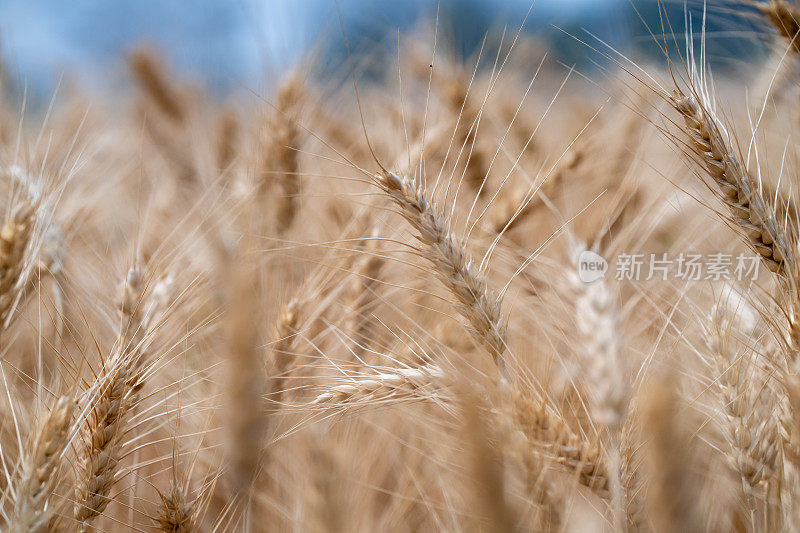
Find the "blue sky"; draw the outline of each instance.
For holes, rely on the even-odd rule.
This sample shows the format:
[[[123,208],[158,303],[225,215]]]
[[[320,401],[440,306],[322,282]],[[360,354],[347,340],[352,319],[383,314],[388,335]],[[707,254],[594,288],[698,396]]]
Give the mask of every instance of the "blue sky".
[[[120,77],[124,66],[123,58],[130,48],[142,42],[152,44],[165,52],[170,64],[183,74],[196,78],[211,89],[224,90],[237,86],[253,86],[290,65],[325,37],[336,37],[339,27],[334,0],[92,0],[0,0],[0,46],[12,77],[34,88],[50,89],[62,73],[69,73],[73,81],[90,88]],[[338,0],[341,11],[348,22],[391,31],[412,27],[419,18],[432,18],[436,11],[437,0]],[[607,13],[621,4],[623,0],[536,0],[531,26],[545,27],[572,19],[591,19],[595,13]],[[486,23],[489,17],[517,25],[530,5],[529,0],[449,0],[459,6],[473,6],[477,23]]]

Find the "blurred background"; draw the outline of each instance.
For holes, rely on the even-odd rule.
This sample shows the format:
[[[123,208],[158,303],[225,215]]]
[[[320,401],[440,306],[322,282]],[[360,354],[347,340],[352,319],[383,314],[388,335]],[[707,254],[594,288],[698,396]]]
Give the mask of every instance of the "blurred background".
[[[389,54],[398,32],[408,32],[439,16],[439,28],[457,54],[467,57],[474,53],[486,33],[516,32],[530,6],[530,0],[237,0],[0,0],[0,46],[6,78],[18,87],[25,87],[32,99],[50,96],[61,77],[85,90],[102,90],[124,82],[125,58],[132,48],[144,44],[159,50],[176,73],[194,80],[209,91],[221,95],[243,87],[262,91],[272,86],[276,77],[312,52],[320,64],[339,69],[345,57],[339,15],[355,53],[385,49]],[[537,0],[523,30],[540,37],[558,61],[591,69],[586,47],[567,34],[589,39],[590,34],[636,56],[657,53],[641,17],[655,28],[660,27],[657,0]],[[740,37],[758,35],[748,19],[727,14],[726,1],[708,4],[709,56],[728,67],[747,55],[759,52],[759,41]],[[684,1],[665,4],[676,31],[684,30]],[[704,2],[687,5],[699,29]]]

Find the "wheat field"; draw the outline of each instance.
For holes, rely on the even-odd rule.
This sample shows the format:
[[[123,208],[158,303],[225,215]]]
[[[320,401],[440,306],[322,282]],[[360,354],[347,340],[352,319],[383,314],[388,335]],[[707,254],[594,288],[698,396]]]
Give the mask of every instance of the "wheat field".
[[[284,531],[311,532],[444,531],[796,531],[800,520],[800,229],[798,155],[800,5],[786,0],[740,0],[723,7],[755,24],[770,54],[714,76],[705,53],[703,3],[686,9],[693,29],[688,40],[665,15],[647,28],[661,60],[638,60],[589,35],[574,35],[599,66],[587,73],[556,61],[544,45],[514,27],[491,37],[470,58],[459,58],[434,22],[398,39],[396,57],[377,74],[370,53],[351,54],[336,76],[320,77],[312,54],[265,94],[245,89],[221,100],[174,74],[156,49],[140,47],[127,58],[128,92],[89,94],[67,82],[44,110],[33,109],[6,84],[0,97],[0,185],[4,201],[0,246],[0,478],[2,531]]]

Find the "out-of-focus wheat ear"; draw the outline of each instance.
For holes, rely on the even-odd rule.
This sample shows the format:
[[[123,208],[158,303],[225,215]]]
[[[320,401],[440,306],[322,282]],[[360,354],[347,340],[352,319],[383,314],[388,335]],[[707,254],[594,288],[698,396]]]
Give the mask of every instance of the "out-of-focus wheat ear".
[[[743,489],[753,520],[760,520],[752,524],[754,528],[770,516],[779,516],[776,511],[761,517],[759,512],[771,503],[765,488],[778,482],[779,461],[781,450],[779,428],[772,413],[758,404],[769,379],[756,365],[755,361],[750,360],[735,348],[731,320],[725,305],[719,303],[713,312],[706,330],[706,340],[713,364],[714,376],[714,392],[718,395],[722,429],[728,446],[727,455],[730,466],[740,477]]]
[[[265,192],[271,182],[276,181],[281,187],[276,214],[277,229],[280,234],[284,234],[292,225],[299,211],[302,188],[298,150],[301,139],[301,131],[296,122],[304,94],[304,89],[301,78],[295,72],[279,88],[276,100],[274,116],[270,124],[268,141],[263,154],[265,171],[264,182],[258,185]]]
[[[584,146],[578,145],[567,151],[552,171],[541,184],[537,190],[523,189],[518,186],[510,186],[508,192],[501,195],[492,212],[492,228],[495,233],[507,232],[522,223],[539,208],[543,205],[543,196],[552,199],[564,185],[565,181],[586,157]]]
[[[728,208],[730,220],[753,250],[759,254],[768,268],[782,276],[794,276],[797,266],[797,236],[787,230],[763,190],[763,185],[752,179],[735,154],[725,131],[705,102],[699,103],[694,95],[685,95],[677,89],[670,98],[672,105],[683,117],[685,131],[689,139],[689,149],[703,166],[705,172],[717,186],[719,195]]]
[[[16,498],[12,517],[9,522],[9,531],[13,533],[43,533],[50,530],[50,522],[58,513],[64,503],[53,497],[53,491],[59,482],[59,475],[65,463],[63,455],[68,445],[68,439],[75,403],[73,399],[65,396],[60,398],[52,408],[27,449],[22,469],[22,476],[15,490]]]
[[[36,292],[47,277],[53,277],[52,288],[56,310],[55,328],[60,338],[63,330],[64,305],[62,287],[64,281],[63,270],[64,251],[61,230],[54,218],[46,201],[42,199],[41,187],[20,166],[10,166],[7,172],[11,181],[19,187],[14,190],[22,197],[18,202],[22,204],[26,203],[34,207],[33,215],[36,219],[27,225],[34,225],[30,232],[28,250],[24,252],[31,258],[24,260],[26,264],[19,275],[18,285],[22,298],[16,298],[14,305],[20,304]]]
[[[279,403],[284,395],[285,385],[297,356],[295,352],[295,347],[301,319],[302,307],[301,301],[297,298],[292,298],[282,309],[273,333],[273,342],[269,350],[268,359],[270,399]]]
[[[374,177],[376,183],[396,204],[401,214],[416,232],[416,236],[423,245],[422,254],[433,265],[435,274],[454,297],[457,310],[470,325],[470,330],[476,342],[487,350],[503,374],[507,373],[504,358],[506,350],[506,325],[501,315],[501,297],[489,289],[484,272],[477,267],[462,243],[457,242],[449,230],[443,216],[427,197],[422,187],[415,179],[383,171]]]
[[[524,434],[514,428],[509,440],[511,444],[519,455],[524,471],[524,486],[528,504],[533,507],[535,514],[535,531],[559,532],[562,524],[563,505],[555,491],[555,487],[551,480],[551,472],[548,466],[550,461],[538,454],[531,453],[530,444]]]
[[[170,82],[166,68],[154,51],[142,48],[133,52],[129,57],[129,67],[141,90],[143,98],[139,101],[137,107],[144,120],[145,130],[152,142],[152,146],[170,163],[171,174],[181,188],[166,189],[170,192],[161,196],[164,200],[169,196],[180,196],[185,186],[196,186],[200,169],[197,162],[196,146],[187,128],[190,117],[189,99]],[[169,207],[164,207],[167,212],[172,205],[173,197]]]
[[[151,354],[148,349],[152,339],[152,331],[158,324],[170,301],[173,280],[171,276],[166,276],[156,283],[146,300],[144,294],[145,288],[140,271],[133,266],[128,272],[122,285],[119,307],[121,324],[117,342],[117,349],[129,360],[131,381],[131,394],[135,395],[139,393],[143,385],[142,372]]]
[[[621,354],[622,346],[620,327],[621,318],[613,290],[608,281],[602,278],[589,283],[582,281],[578,276],[577,271],[571,271],[570,279],[575,296],[575,319],[579,336],[581,354],[591,396],[590,405],[592,416],[596,423],[614,435],[619,435],[626,416],[630,397],[630,385],[626,377],[625,361]],[[577,266],[580,254],[588,249],[585,244],[576,241],[573,250],[573,265]]]
[[[52,288],[57,315],[53,318],[56,322],[56,331],[61,338],[63,331],[63,322],[65,311],[64,304],[63,285],[65,281],[63,267],[64,255],[63,238],[60,227],[55,221],[51,221],[44,233],[35,269],[36,275],[33,283],[29,281],[28,285],[32,290],[34,282],[37,286],[48,277],[52,277]]]
[[[379,276],[386,262],[381,255],[377,229],[375,229],[363,249],[364,255],[357,267],[350,292],[350,305],[352,316],[352,332],[353,356],[360,363],[370,348],[375,322],[371,316],[372,306],[376,300],[376,292],[380,284]]]
[[[605,439],[609,466],[608,470],[616,527],[623,528],[626,505],[620,477],[622,427],[626,420],[631,389],[624,357],[622,356],[621,317],[615,294],[604,277],[587,283],[581,280],[576,270],[570,270],[570,279],[574,293],[575,321],[578,329],[581,364],[585,371],[591,416]],[[577,267],[581,254],[588,250],[585,244],[575,239],[571,255],[571,264]]]
[[[137,268],[131,267],[126,275],[121,287],[118,307],[120,314],[120,323],[119,338],[122,344],[122,351],[130,351],[136,348],[144,334],[142,323],[143,308],[142,295],[142,277],[140,272]]]
[[[476,394],[472,393],[466,385],[462,385],[459,389],[460,408],[465,447],[465,468],[469,477],[469,488],[472,495],[472,509],[477,512],[479,524],[475,524],[477,530],[488,530],[500,532],[517,532],[519,520],[514,510],[507,500],[505,482],[503,472],[503,442],[491,433],[492,428],[488,420],[491,416],[490,410]]]
[[[464,180],[473,190],[477,194],[482,197],[489,193],[485,183],[492,155],[486,153],[477,138],[477,133],[481,122],[483,111],[483,105],[480,98],[476,98],[473,87],[463,67],[456,67],[438,86],[443,94],[445,102],[451,114],[457,121],[453,134],[450,151],[458,161],[464,160]]]
[[[0,332],[8,326],[22,290],[27,282],[26,278],[32,267],[29,251],[34,230],[39,199],[24,191],[12,204],[11,209],[0,231]]]
[[[344,480],[335,447],[330,442],[326,442],[325,435],[322,431],[312,431],[309,454],[311,486],[308,492],[309,506],[307,531],[314,533],[336,533],[346,531],[345,519],[347,515],[344,494],[346,488],[342,484]]]
[[[749,2],[749,3],[758,9],[783,38],[787,40],[789,45],[794,53],[800,53],[800,9],[795,3],[785,0],[762,0]]]
[[[63,243],[63,237],[59,225],[54,221],[50,221],[42,236],[41,243],[37,256],[37,262],[35,266],[36,279],[30,281],[29,286],[31,289],[35,288],[35,283],[44,279],[48,276],[52,276],[58,278],[63,271],[64,252]]]
[[[251,247],[248,242],[240,245],[239,252],[228,260],[226,281],[230,283],[226,319],[228,358],[226,387],[228,406],[228,447],[230,480],[236,497],[246,499],[242,502],[249,505],[250,491],[261,464],[263,445],[267,421],[263,394],[267,393],[263,356],[259,348],[260,314],[259,299],[260,293],[254,286],[258,279]]]
[[[240,130],[239,118],[232,108],[222,110],[218,119],[217,130],[217,152],[216,156],[217,166],[221,172],[228,168],[237,156]]]
[[[696,532],[707,531],[699,507],[700,495],[698,489],[699,480],[694,477],[693,472],[694,459],[692,455],[688,433],[683,426],[675,384],[672,380],[663,379],[652,383],[644,389],[646,393],[643,408],[643,421],[645,426],[646,444],[646,457],[648,465],[648,509],[657,531],[670,532]]]
[[[159,503],[157,522],[160,530],[165,533],[190,533],[195,531],[196,501],[188,497],[185,490],[180,484],[173,480],[170,490],[167,494],[159,493],[160,502]]]
[[[154,102],[157,108],[166,116],[178,124],[186,120],[186,110],[181,97],[170,84],[165,71],[153,52],[145,49],[140,49],[133,52],[129,58],[130,68],[145,95]]]
[[[527,392],[528,391],[513,391],[512,415],[515,425],[527,439],[529,453],[548,456],[575,475],[579,483],[590,488],[603,498],[608,498],[610,489],[609,478],[602,448],[595,442],[591,442],[572,431],[566,421],[553,410]]]

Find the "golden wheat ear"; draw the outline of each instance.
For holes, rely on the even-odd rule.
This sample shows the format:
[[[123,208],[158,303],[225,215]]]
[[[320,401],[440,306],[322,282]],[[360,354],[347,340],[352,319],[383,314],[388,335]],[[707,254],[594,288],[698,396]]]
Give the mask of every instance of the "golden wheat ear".
[[[64,455],[69,444],[69,436],[75,405],[74,399],[66,396],[59,399],[47,415],[44,422],[34,436],[23,463],[22,476],[15,490],[16,498],[12,517],[9,521],[9,531],[15,533],[43,533],[50,530],[52,521],[59,513],[63,507],[63,502],[53,493],[60,480],[60,475],[65,467]]]
[[[185,492],[184,488],[173,480],[171,487],[168,493],[164,494],[160,492],[158,494],[160,499],[159,503],[157,523],[161,531],[165,533],[189,533],[195,530],[196,502],[190,498]]]
[[[0,231],[0,332],[8,327],[27,283],[29,275],[36,262],[32,252],[34,235],[38,220],[39,209],[41,202],[41,193],[19,167],[12,167],[3,172],[16,186],[18,193],[12,195],[9,209]]]
[[[343,406],[354,404],[361,402],[380,401],[389,398],[396,401],[406,398],[423,397],[425,392],[430,389],[436,390],[445,375],[437,365],[425,365],[415,368],[399,368],[389,372],[383,372],[364,378],[351,378],[346,384],[327,387],[325,392],[318,395],[310,404],[317,404]]]
[[[717,185],[719,194],[727,207],[730,219],[753,250],[758,253],[771,271],[783,275],[793,273],[797,263],[797,236],[787,228],[777,214],[768,197],[764,196],[762,184],[753,179],[741,164],[726,136],[725,131],[705,105],[701,104],[694,95],[686,95],[676,90],[670,99],[673,106],[682,116],[690,148],[704,166],[705,173]]]
[[[525,438],[529,454],[548,456],[571,472],[582,485],[590,488],[603,498],[610,497],[610,486],[608,469],[603,450],[598,442],[588,440],[572,431],[563,417],[537,399],[528,391],[513,391],[511,409],[513,419],[517,427]]]
[[[150,338],[166,303],[158,298],[144,299],[145,287],[139,270],[132,267],[124,278],[118,308],[120,316],[120,328],[112,350],[99,372],[80,400],[81,409],[87,414],[83,429],[83,442],[80,448],[74,514],[74,518],[81,530],[91,530],[94,522],[105,510],[113,498],[111,492],[122,476],[120,462],[124,457],[125,436],[131,429],[131,415],[140,403],[142,389],[146,380],[149,360],[148,346]]]
[[[158,60],[156,53],[151,50],[140,48],[132,53],[129,58],[129,64],[131,71],[146,97],[152,101],[157,109],[171,120],[177,123],[183,123],[186,119],[187,112],[181,97],[171,85],[164,67]]]
[[[768,0],[764,1],[756,1],[751,3],[775,29],[788,43],[793,53],[800,53],[800,9],[795,3],[785,0]]]
[[[483,273],[468,254],[463,244],[457,242],[436,207],[427,197],[421,185],[412,178],[383,171],[374,177],[375,182],[396,205],[400,213],[416,232],[415,236],[423,244],[422,255],[433,265],[435,274],[455,299],[456,308],[470,326],[470,330],[477,344],[485,348],[505,377],[507,373],[504,358],[507,349],[506,340],[506,325],[501,313],[501,297],[490,290]]]
[[[111,500],[109,493],[117,480],[118,464],[121,457],[122,437],[127,423],[126,416],[131,407],[129,369],[121,365],[99,375],[94,388],[100,393],[91,407],[92,413],[87,424],[81,465],[79,472],[74,518],[81,525],[81,529],[89,529],[93,520],[105,510]]]
[[[292,370],[297,358],[293,350],[298,337],[303,310],[302,304],[298,298],[292,298],[282,309],[274,329],[272,346],[268,351],[267,367],[270,373],[269,380],[269,389],[270,399],[279,404],[284,393],[285,384]]]
[[[780,483],[779,474],[781,467],[781,442],[778,423],[775,419],[776,400],[771,393],[771,381],[766,369],[755,359],[760,356],[738,340],[741,335],[753,334],[753,331],[736,331],[734,311],[724,302],[719,302],[711,313],[706,328],[706,345],[713,373],[712,380],[712,390],[717,398],[720,424],[727,446],[725,453],[730,467],[740,478],[746,508],[753,526],[774,530],[778,525],[773,521],[782,514],[775,508],[780,502],[770,496],[770,488]]]

